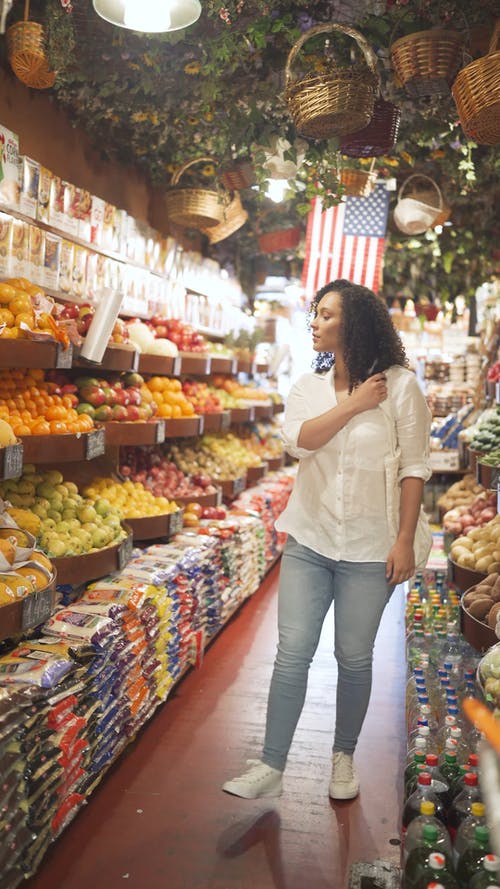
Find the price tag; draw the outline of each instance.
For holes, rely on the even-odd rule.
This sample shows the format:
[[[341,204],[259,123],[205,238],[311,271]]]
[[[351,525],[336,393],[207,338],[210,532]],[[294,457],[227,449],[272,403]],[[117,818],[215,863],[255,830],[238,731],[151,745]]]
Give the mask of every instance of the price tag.
[[[223,496],[223,492],[221,487],[217,487],[216,500],[216,506],[220,506],[222,503]]]
[[[123,570],[130,560],[132,556],[133,546],[133,538],[131,534],[128,537],[124,539],[120,545],[118,552],[118,564],[119,570]]]
[[[495,399],[497,404],[500,404],[500,381],[496,381],[495,384]]]
[[[86,460],[91,460],[105,453],[105,448],[106,444],[105,437],[105,431],[102,427],[87,434],[86,442],[85,457]]]
[[[231,425],[231,413],[229,410],[225,410],[222,412],[220,430],[223,431],[228,431]]]
[[[182,364],[182,358],[179,354],[174,358],[173,362],[172,375],[175,376],[179,376],[181,372]]]
[[[235,478],[233,484],[233,492],[234,496],[238,496],[245,489],[246,485],[246,477],[242,475],[241,477]]]
[[[72,367],[73,357],[73,348],[71,344],[66,348],[63,348],[62,343],[57,343],[55,367],[59,369],[66,369]]]
[[[140,354],[138,351],[134,351],[132,357],[131,366],[131,370],[135,372],[138,370],[140,358]]]
[[[183,510],[179,510],[175,512],[170,514],[169,531],[170,535],[176,534],[180,532],[183,526]]]
[[[22,475],[23,459],[23,443],[6,446],[3,450],[3,472],[2,477],[5,479],[16,478]]]
[[[165,441],[165,421],[161,419],[156,422],[156,426],[155,441],[157,444],[161,443]]]
[[[52,612],[52,590],[48,589],[35,592],[22,600],[22,630],[26,630],[38,626],[49,618]]]

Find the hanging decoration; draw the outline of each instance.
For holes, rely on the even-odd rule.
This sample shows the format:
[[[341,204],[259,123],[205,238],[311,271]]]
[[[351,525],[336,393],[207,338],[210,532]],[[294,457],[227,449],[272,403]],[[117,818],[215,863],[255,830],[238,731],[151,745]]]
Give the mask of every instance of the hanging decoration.
[[[36,89],[47,89],[54,85],[57,73],[51,70],[45,51],[45,37],[42,24],[29,20],[30,8],[30,0],[25,0],[24,13],[24,19],[9,26],[6,33],[8,59],[13,71],[20,81],[29,87]]]

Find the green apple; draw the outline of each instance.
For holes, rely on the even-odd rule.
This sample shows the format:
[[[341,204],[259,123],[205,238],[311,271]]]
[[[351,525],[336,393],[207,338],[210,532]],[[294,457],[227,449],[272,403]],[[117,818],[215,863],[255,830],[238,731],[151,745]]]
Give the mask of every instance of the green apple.
[[[117,514],[113,512],[104,517],[103,523],[108,526],[114,530],[119,530],[121,526],[120,522],[121,522],[120,518]]]
[[[48,542],[48,555],[54,557],[64,557],[67,553],[67,546],[66,542],[62,539],[58,537],[51,537]]]
[[[54,520],[55,524],[58,524],[61,520],[61,512],[58,510],[51,508],[47,511],[47,517],[52,520]]]
[[[70,528],[68,522],[63,520],[59,520],[61,521],[56,521],[56,524],[55,529],[58,533],[59,534],[69,534],[70,530]]]
[[[46,534],[50,531],[53,531],[55,528],[56,522],[53,518],[49,517],[42,518],[42,532]]]
[[[100,498],[95,503],[95,507],[96,513],[100,516],[104,517],[109,514],[111,509],[111,505],[109,501],[104,498]]]
[[[82,548],[84,552],[88,551],[92,544],[92,535],[88,531],[81,527],[74,531],[73,537],[77,539],[81,542]]]
[[[64,480],[62,475],[60,471],[55,469],[52,469],[45,472],[45,478],[47,482],[55,487],[56,486],[62,484]]]
[[[69,495],[71,496],[78,495],[78,488],[76,484],[70,481],[65,481],[64,483]]]
[[[83,524],[95,522],[97,515],[96,511],[94,507],[90,505],[84,505],[78,509],[77,513],[80,520]]]
[[[106,529],[97,527],[95,531],[92,535],[92,545],[97,548],[100,549],[107,545],[108,541],[108,537],[106,531]]]
[[[70,533],[77,531],[81,528],[81,525],[78,519],[75,517],[65,521],[69,522],[68,523],[70,529]]]
[[[76,518],[76,512],[74,509],[65,507],[62,511],[61,516],[64,521],[68,522]],[[80,522],[77,522],[78,527],[79,526]]]
[[[56,486],[56,489],[57,493],[61,496],[63,500],[67,499],[69,495],[69,492],[66,484],[60,484]]]

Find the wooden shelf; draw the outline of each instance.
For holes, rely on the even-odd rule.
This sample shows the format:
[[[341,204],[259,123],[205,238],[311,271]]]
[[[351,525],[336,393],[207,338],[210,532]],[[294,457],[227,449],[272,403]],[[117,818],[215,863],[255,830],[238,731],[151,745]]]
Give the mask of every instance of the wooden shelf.
[[[254,420],[264,419],[268,419],[272,417],[274,413],[274,406],[271,402],[271,404],[260,404],[254,406]]]
[[[180,356],[165,356],[143,353],[139,355],[138,372],[145,375],[151,375],[178,376],[180,373],[182,360]]]
[[[134,518],[126,518],[127,524],[131,529],[134,541],[142,541],[158,539],[162,539],[167,540],[181,530],[183,526],[183,509],[179,509],[174,512],[155,516],[149,516]]]
[[[0,368],[35,368],[52,369],[57,368],[64,369],[72,367],[74,355],[71,343],[65,351],[60,343],[53,341],[41,342],[37,341],[20,339],[15,340],[1,339],[0,358]]]
[[[255,361],[248,359],[243,359],[237,358],[237,368],[239,373],[246,373],[252,375],[255,373],[256,367]]]
[[[106,547],[100,550],[79,555],[56,558],[50,558],[57,572],[57,583],[78,586],[90,581],[95,580],[113,572],[122,570],[130,559],[133,546],[132,531],[128,528],[129,534],[120,543]]]
[[[234,500],[246,487],[247,477],[246,473],[243,475],[232,479],[220,481],[217,483],[221,485],[222,491],[223,499],[228,500]]]
[[[211,356],[206,353],[194,353],[180,352],[181,365],[179,373],[184,375],[203,376],[208,376],[211,372]]]
[[[213,432],[226,431],[230,428],[231,422],[231,410],[225,410],[220,412],[210,413],[203,415],[204,423],[204,432]]]
[[[20,635],[28,630],[38,626],[46,621],[54,611],[56,604],[56,575],[47,587],[10,604],[0,607],[0,640]]]
[[[255,484],[259,481],[266,475],[269,470],[269,466],[267,461],[263,461],[260,465],[253,467],[248,467],[247,472],[247,484]]]
[[[276,414],[284,412],[285,408],[285,407],[284,403],[281,403],[273,402],[273,415]]]
[[[190,417],[186,417],[167,419],[164,421],[165,427],[164,439],[183,437],[191,437],[203,434],[204,428],[204,416],[194,416]]]
[[[132,445],[149,445],[162,443],[165,439],[165,421],[161,419],[143,422],[111,421],[105,422],[106,438],[106,444],[118,446]]]
[[[23,460],[27,463],[47,463],[70,462],[86,460],[90,460],[103,454],[108,441],[103,426],[85,433],[75,434],[60,434],[22,436],[23,452]]]
[[[80,349],[75,349],[73,365],[77,367],[92,369],[92,368],[113,371],[136,371],[138,367],[140,356],[136,349],[125,345],[116,344],[110,343],[106,349],[101,362],[92,362],[80,356]]]
[[[201,494],[196,495],[196,494],[184,497],[173,497],[174,501],[181,506],[185,506],[189,503],[195,502],[200,504],[202,506],[221,506],[223,493],[221,487],[217,486],[217,490],[215,493]]]
[[[240,423],[245,422],[253,422],[254,418],[254,410],[253,406],[248,408],[231,408],[231,425]]]
[[[275,471],[281,469],[285,464],[285,453],[277,457],[269,458],[267,460],[269,471]]]
[[[238,360],[234,357],[227,357],[211,355],[211,373],[226,374],[235,375],[238,371]]]

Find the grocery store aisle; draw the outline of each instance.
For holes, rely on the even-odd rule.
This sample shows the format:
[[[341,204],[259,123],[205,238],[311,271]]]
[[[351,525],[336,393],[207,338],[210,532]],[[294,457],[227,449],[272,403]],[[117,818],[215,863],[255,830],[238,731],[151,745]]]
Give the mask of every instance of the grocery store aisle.
[[[202,667],[189,673],[102,782],[83,809],[46,856],[37,874],[25,884],[26,889],[245,889],[345,889],[352,862],[380,859],[399,865],[399,834],[401,807],[401,780],[405,750],[404,707],[404,616],[402,592],[396,592],[386,610],[376,645],[372,700],[356,756],[362,787],[358,800],[334,804],[327,796],[336,676],[332,648],[332,620],[329,614],[311,673],[307,700],[290,754],[283,797],[278,799],[247,801],[222,793],[219,785],[240,770],[247,756],[258,756],[276,641],[276,594],[278,569],[275,565],[258,592],[241,609],[207,651]]]

